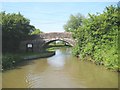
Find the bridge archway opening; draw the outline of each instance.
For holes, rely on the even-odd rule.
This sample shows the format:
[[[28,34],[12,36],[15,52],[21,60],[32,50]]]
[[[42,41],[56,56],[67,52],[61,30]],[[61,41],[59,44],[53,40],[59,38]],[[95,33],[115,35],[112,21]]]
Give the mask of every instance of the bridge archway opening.
[[[73,45],[67,41],[59,39],[54,39],[56,40],[51,40],[45,43],[44,46],[44,47],[48,48],[47,47],[51,46],[50,44],[55,42],[56,44],[52,46],[58,46],[58,47],[62,46],[68,46],[72,47]],[[63,42],[63,45],[62,44],[60,45],[57,43],[62,42]]]

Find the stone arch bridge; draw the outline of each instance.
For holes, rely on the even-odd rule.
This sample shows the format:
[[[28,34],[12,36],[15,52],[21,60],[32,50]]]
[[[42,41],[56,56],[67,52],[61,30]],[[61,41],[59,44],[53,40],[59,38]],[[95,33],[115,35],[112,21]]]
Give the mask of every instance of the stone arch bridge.
[[[72,46],[73,46],[77,43],[76,42],[72,37],[72,34],[69,32],[54,32],[50,33],[43,33],[38,35],[34,35],[30,36],[28,40],[22,41],[20,44],[20,48],[22,51],[26,51],[28,43],[29,44],[31,44],[34,52],[40,52],[45,45],[50,43],[54,41],[63,41],[67,43]]]

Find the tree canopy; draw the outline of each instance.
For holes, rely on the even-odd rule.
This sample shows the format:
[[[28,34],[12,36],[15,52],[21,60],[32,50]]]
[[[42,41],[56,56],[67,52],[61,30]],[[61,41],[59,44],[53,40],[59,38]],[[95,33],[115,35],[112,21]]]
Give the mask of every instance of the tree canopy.
[[[120,9],[119,7],[115,6],[108,6],[110,7],[106,7],[106,8],[102,14],[89,14],[89,18],[84,19],[81,26],[77,28],[73,32],[73,37],[78,41],[76,46],[74,47],[73,52],[74,55],[79,55],[81,59],[85,59],[86,57],[90,57],[92,61],[96,63],[97,64],[104,64],[107,68],[111,68],[112,69],[118,70],[119,67],[120,69],[120,64],[118,64],[118,31],[119,27],[118,26],[120,22],[119,20],[118,13]],[[74,23],[74,20],[70,22]],[[76,22],[75,24],[77,24]]]
[[[39,34],[44,32],[40,31],[40,29],[36,29],[30,34],[32,35],[34,35]]]
[[[30,25],[30,20],[26,18],[22,15],[19,13],[18,14],[14,13],[10,14],[10,13],[1,12],[0,15],[2,17],[2,21],[1,19],[0,23],[2,27],[2,46],[3,52],[13,52],[17,50],[18,50],[19,45],[20,41],[26,39],[35,29],[36,28],[32,25]]]
[[[78,14],[74,16],[75,15],[71,15],[70,18],[67,23],[63,26],[65,30],[65,31],[70,32],[71,32],[78,29],[78,27],[80,27],[81,26],[83,21],[85,17],[79,13]]]

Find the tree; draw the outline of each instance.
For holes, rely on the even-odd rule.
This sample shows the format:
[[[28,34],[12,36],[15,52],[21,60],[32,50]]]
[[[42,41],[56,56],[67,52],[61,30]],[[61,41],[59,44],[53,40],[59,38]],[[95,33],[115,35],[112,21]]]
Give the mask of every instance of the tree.
[[[78,29],[78,26],[79,28],[82,24],[84,17],[84,16],[79,13],[78,14],[74,16],[75,15],[71,15],[70,18],[67,23],[63,26],[65,30],[65,31],[70,32],[71,32]]]
[[[30,20],[26,18],[22,15],[20,13],[16,14],[15,13],[9,14],[11,13],[6,14],[5,12],[1,12],[0,15],[2,18],[2,20],[0,24],[2,24],[2,46],[3,52],[13,52],[17,50],[18,50],[20,41],[25,39],[30,35],[28,34],[32,31],[34,31],[34,26],[30,25]]]
[[[40,29],[36,29],[30,34],[32,35],[36,35],[44,32],[40,31]]]
[[[73,50],[73,54],[76,55],[80,55],[80,58],[83,59],[87,56],[91,57],[91,60],[97,64],[103,64],[108,68],[116,70],[120,69],[120,64],[118,62],[118,40],[119,36],[118,35],[119,27],[118,27],[120,22],[119,19],[119,12],[120,8],[116,6],[108,6],[110,7],[106,7],[106,8],[102,14],[97,15],[93,14],[89,14],[89,18],[86,18],[83,22],[82,24],[77,30],[73,31],[73,35],[76,40],[77,38],[77,44]]]

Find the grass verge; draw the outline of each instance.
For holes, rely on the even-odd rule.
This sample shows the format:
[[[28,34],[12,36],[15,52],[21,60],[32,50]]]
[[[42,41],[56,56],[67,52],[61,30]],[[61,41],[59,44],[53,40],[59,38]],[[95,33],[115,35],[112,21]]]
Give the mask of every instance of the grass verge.
[[[43,58],[49,57],[55,55],[55,52],[53,51],[46,51],[39,53],[33,52],[19,53],[7,53],[3,54],[2,59],[2,71],[14,68],[15,66],[22,62],[26,60],[30,60],[34,59]]]

